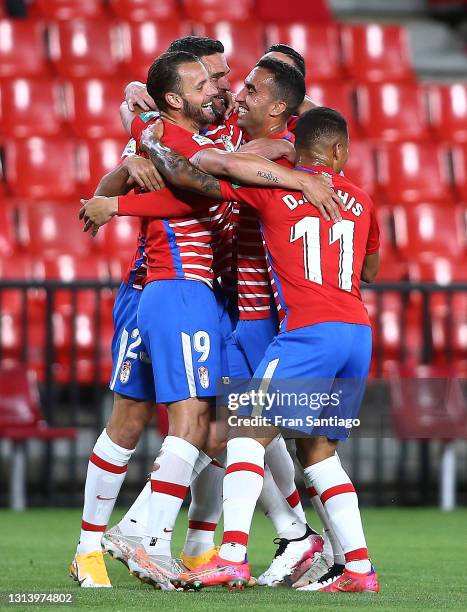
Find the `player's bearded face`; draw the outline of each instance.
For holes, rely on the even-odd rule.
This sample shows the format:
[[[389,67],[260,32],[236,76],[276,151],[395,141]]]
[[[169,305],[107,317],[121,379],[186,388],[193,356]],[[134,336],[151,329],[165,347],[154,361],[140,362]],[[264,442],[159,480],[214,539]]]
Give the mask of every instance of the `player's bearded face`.
[[[198,126],[205,126],[214,121],[213,104],[212,106],[213,97],[217,94],[217,90],[211,83],[206,70],[202,64],[197,62],[188,65],[178,72],[182,78],[182,109],[185,116]]]
[[[236,100],[239,105],[239,115],[237,124],[249,134],[254,135],[263,124],[273,104],[271,92],[272,78],[269,72],[261,68],[256,68],[246,77],[243,89],[238,94]]]

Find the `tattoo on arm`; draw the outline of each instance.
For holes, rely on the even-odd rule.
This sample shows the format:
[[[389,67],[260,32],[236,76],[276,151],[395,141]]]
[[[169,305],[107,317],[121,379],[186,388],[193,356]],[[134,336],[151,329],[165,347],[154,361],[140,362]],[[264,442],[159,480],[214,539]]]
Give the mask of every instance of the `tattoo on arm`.
[[[221,199],[221,195],[220,184],[218,179],[195,168],[187,159],[168,147],[158,142],[153,142],[149,143],[145,142],[145,148],[149,155],[151,160],[164,177],[168,181],[178,187],[192,191],[199,194],[218,199]]]
[[[271,171],[265,172],[261,170],[258,170],[256,175],[264,179],[269,182],[277,183],[279,182],[279,178],[272,173]]]

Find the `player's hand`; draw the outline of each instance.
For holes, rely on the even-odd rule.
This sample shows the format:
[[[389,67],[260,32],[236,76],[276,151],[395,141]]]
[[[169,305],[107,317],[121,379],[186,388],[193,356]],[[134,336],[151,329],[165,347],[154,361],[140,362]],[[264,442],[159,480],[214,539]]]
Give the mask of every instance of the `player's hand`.
[[[118,197],[112,197],[96,196],[88,200],[80,200],[82,207],[80,211],[80,218],[85,220],[84,231],[87,232],[91,230],[91,235],[95,236],[99,228],[110,221],[112,217],[116,215],[118,211]]]
[[[156,110],[157,108],[153,99],[147,92],[146,86],[142,83],[137,81],[132,81],[125,88],[125,99],[130,111],[135,111],[135,106],[139,106],[143,111]]]
[[[342,199],[334,192],[332,179],[321,174],[312,174],[305,172],[298,172],[301,185],[301,189],[306,200],[317,208],[325,220],[337,222],[342,220],[340,208],[344,209],[344,205]]]
[[[230,118],[232,114],[238,111],[238,104],[236,101],[236,95],[231,92],[226,92],[226,96],[227,104],[225,114],[224,116],[226,120]]]
[[[129,176],[129,185],[135,184],[148,191],[156,191],[166,187],[163,179],[151,161],[138,155],[130,155],[125,158],[123,164],[127,169]]]
[[[270,160],[274,160],[285,157],[292,163],[295,163],[296,152],[292,143],[283,139],[258,138],[247,143],[241,146],[239,150],[241,152],[256,154]]]

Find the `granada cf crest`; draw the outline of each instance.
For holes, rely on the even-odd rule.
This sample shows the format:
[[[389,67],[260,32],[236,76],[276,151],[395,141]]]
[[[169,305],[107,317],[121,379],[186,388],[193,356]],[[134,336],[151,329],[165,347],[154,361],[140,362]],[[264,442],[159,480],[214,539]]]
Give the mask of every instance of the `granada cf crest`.
[[[127,360],[128,361],[124,361],[121,367],[120,372],[120,382],[125,385],[128,381],[130,376],[131,370],[131,366],[132,366],[131,362]]]
[[[224,147],[226,151],[231,152],[235,152],[235,148],[232,142],[231,137],[230,135],[222,135],[221,138]]]
[[[198,369],[198,375],[201,386],[206,390],[209,386],[209,373],[207,368],[201,365]]]

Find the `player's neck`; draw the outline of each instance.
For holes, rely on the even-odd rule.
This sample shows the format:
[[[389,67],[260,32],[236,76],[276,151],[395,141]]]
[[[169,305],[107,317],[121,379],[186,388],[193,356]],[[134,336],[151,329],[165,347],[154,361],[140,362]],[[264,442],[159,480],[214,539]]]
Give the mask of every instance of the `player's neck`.
[[[333,160],[324,155],[317,154],[313,155],[299,155],[299,156],[296,162],[296,167],[301,166],[310,168],[314,166],[325,166],[336,172],[338,172],[334,166]]]
[[[191,119],[180,114],[174,115],[167,113],[162,112],[161,115],[165,121],[169,122],[178,126],[192,133],[198,133],[200,129],[199,125]]]
[[[261,138],[269,138],[276,134],[282,133],[287,128],[287,124],[284,120],[268,124],[259,126],[257,130],[248,131],[248,135],[251,140]]]

